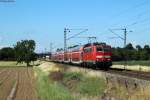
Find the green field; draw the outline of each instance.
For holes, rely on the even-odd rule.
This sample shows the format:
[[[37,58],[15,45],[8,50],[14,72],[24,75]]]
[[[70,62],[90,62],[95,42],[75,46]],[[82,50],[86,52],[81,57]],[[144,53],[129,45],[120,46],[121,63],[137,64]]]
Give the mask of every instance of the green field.
[[[120,61],[118,62],[113,62],[113,65],[137,65],[146,66],[150,66],[150,61]]]

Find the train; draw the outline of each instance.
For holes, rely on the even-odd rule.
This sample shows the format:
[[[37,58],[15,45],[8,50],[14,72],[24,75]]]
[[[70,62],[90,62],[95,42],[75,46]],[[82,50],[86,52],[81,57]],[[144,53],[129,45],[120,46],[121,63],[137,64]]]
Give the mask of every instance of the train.
[[[95,42],[97,43],[90,43],[82,45],[78,45],[70,48],[66,51],[64,52],[63,50],[59,50],[51,55],[51,60],[55,62],[71,64],[79,65],[83,67],[99,69],[109,69],[112,64],[112,60],[111,58],[112,54],[111,50],[111,46],[106,44],[107,43],[101,43]]]

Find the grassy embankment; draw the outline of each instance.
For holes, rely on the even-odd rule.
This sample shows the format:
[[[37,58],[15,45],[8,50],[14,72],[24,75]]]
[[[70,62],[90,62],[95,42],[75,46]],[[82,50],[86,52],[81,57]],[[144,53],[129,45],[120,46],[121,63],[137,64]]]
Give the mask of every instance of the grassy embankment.
[[[113,62],[114,65],[122,65],[126,64],[127,65],[137,65],[146,66],[150,66],[150,61],[122,61],[118,62]]]
[[[106,87],[105,81],[102,79],[95,77],[85,77],[82,73],[72,72],[50,72],[50,74],[46,74],[39,69],[37,68],[35,68],[37,82],[36,83],[37,87],[36,91],[37,90],[38,99],[41,100],[79,100],[82,98],[86,98],[86,100],[90,100],[89,97],[100,97],[103,93]]]
[[[131,85],[129,88],[125,88],[127,87],[125,86],[121,83],[115,82],[110,82],[108,86],[110,87],[107,88],[108,96],[111,96],[115,98],[114,100],[150,100],[150,93],[149,95],[150,90],[149,87],[146,87],[145,89],[141,87],[139,87],[135,88],[135,87]]]

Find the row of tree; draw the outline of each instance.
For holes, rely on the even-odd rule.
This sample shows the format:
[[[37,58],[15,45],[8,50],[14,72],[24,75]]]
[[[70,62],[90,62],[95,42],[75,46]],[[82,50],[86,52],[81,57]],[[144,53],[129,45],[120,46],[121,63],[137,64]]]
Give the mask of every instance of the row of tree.
[[[150,60],[150,46],[148,45],[144,45],[146,46],[142,47],[139,45],[138,45],[134,48],[132,44],[130,43],[128,44],[127,44],[125,48],[121,48],[117,47],[118,48],[112,48],[112,57],[113,61],[117,61],[128,60]]]
[[[5,48],[0,49],[0,60],[6,60],[4,61],[9,60],[7,61],[11,60],[9,61],[15,60],[15,52],[14,48],[9,47],[5,47]]]
[[[18,41],[16,45],[15,46],[11,48],[12,47],[7,47],[0,49],[0,60],[5,60],[6,62],[6,60],[10,61],[15,60],[19,63],[25,62],[25,64],[26,62],[28,67],[31,61],[35,61],[37,59],[37,55],[34,51],[35,49],[35,45],[36,45],[34,40],[21,40],[23,41]]]

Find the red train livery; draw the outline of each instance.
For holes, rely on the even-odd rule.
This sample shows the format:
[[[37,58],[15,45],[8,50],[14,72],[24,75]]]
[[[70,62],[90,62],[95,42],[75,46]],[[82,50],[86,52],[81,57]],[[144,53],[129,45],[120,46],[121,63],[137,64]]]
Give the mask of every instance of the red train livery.
[[[67,52],[61,51],[57,52],[53,54],[52,55],[52,61],[64,63],[76,64],[80,65],[84,67],[88,67],[99,68],[108,69],[112,64],[111,55],[112,57],[111,46],[108,45],[104,43],[89,43],[91,44],[86,44],[81,46],[77,46],[69,49],[68,50]]]

